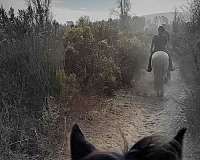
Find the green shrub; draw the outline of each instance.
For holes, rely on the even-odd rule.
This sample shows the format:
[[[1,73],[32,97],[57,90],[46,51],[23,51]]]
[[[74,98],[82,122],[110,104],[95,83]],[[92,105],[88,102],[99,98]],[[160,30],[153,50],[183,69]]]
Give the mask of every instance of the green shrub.
[[[105,42],[103,41],[96,42],[92,33],[90,27],[86,26],[88,27],[74,28],[72,30],[65,34],[65,42],[66,42],[71,45],[66,48],[65,57],[65,70],[66,74],[75,74],[82,90],[82,91],[86,91],[90,90],[90,92],[96,93],[101,91],[104,87],[104,82],[107,81],[114,83],[114,81],[113,80],[117,78],[118,73],[118,69],[114,62],[114,60],[112,56],[111,56],[114,51],[114,49]],[[78,38],[73,38],[76,37]]]
[[[52,23],[49,19],[48,14],[48,8],[43,9],[48,6],[48,1],[42,1],[40,10],[36,10],[38,4],[28,6],[28,8],[24,10],[20,10],[17,16],[11,7],[10,14],[12,11],[12,14],[8,15],[2,6],[0,9],[0,71],[0,123],[2,136],[0,138],[0,153],[1,151],[0,159],[18,159],[17,157],[21,154],[19,159],[39,155],[41,158],[45,156],[40,145],[43,138],[47,139],[46,135],[42,133],[39,123],[39,119],[42,117],[43,111],[48,109],[46,101],[47,97],[60,95],[61,86],[56,76],[56,70],[61,66],[56,66],[56,63],[52,63],[52,59],[58,50],[55,44],[60,42],[62,45],[62,40],[59,35],[62,34],[62,29],[58,30],[56,23]],[[37,1],[39,4],[41,1]],[[43,137],[41,139],[37,137]]]
[[[88,23],[85,25],[80,25],[71,29],[67,30],[64,36],[65,46],[65,72],[68,74],[75,74],[80,85],[82,91],[90,91],[90,93],[100,93],[104,91],[104,89],[112,91],[116,90],[118,88],[115,86],[123,86],[130,85],[131,81],[139,70],[140,70],[141,66],[140,64],[144,63],[143,59],[145,51],[145,43],[142,38],[134,34],[119,32],[118,28],[114,27],[110,21],[101,21],[103,22]]]

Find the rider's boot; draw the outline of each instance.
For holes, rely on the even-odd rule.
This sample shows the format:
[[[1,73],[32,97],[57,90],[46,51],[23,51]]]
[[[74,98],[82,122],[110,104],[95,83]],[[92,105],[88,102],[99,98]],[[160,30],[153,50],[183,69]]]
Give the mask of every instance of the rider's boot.
[[[152,53],[149,59],[149,62],[147,70],[147,72],[151,72],[152,70],[151,61],[152,57]]]
[[[171,55],[169,58],[169,69],[170,71],[174,71],[175,69],[173,65]]]
[[[172,66],[170,67],[169,68],[170,71],[174,71],[176,69]]]
[[[152,70],[152,69],[151,65],[148,65],[147,72],[151,72]]]

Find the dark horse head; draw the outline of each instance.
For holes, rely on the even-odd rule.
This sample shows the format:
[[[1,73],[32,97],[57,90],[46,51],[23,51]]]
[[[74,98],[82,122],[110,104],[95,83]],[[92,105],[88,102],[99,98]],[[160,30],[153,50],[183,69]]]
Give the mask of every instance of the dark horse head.
[[[93,145],[86,140],[82,132],[77,124],[75,124],[72,129],[71,136],[71,145],[70,143],[71,149],[71,156],[72,160],[181,160],[182,158],[182,147],[183,143],[184,135],[186,131],[186,127],[178,131],[177,135],[172,139],[168,141],[164,137],[158,136],[152,136],[146,137],[140,140],[130,148],[127,152],[123,154],[111,152],[106,152],[100,151]]]

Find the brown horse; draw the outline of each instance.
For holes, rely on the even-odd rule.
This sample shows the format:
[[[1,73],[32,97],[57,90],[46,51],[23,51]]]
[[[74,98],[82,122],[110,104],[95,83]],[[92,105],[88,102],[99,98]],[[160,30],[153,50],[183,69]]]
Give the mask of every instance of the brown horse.
[[[152,136],[146,137],[140,140],[129,149],[126,153],[122,154],[113,152],[101,151],[97,149],[96,148],[96,147],[86,140],[78,125],[76,124],[75,124],[72,129],[70,142],[72,143],[70,144],[71,150],[71,156],[72,160],[181,160],[182,158],[182,147],[183,143],[184,135],[186,131],[186,128],[180,129],[177,134],[174,138],[168,141],[165,137],[159,136]]]

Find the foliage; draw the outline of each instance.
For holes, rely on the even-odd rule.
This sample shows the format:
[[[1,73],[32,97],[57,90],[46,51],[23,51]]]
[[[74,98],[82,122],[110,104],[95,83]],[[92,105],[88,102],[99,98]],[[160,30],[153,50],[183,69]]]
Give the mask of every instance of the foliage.
[[[189,8],[190,14],[190,16],[191,26],[190,26],[193,32],[195,32],[199,30],[200,28],[200,1],[198,0],[192,0],[190,4],[190,10]]]
[[[130,29],[130,25],[134,26],[141,22],[139,26],[143,25],[143,19],[128,17],[129,29],[125,31],[120,27],[120,19],[96,22],[90,22],[89,17],[81,17],[77,23],[77,26],[65,27],[50,19],[49,0],[32,0],[28,2],[27,9],[21,10],[16,14],[12,7],[7,13],[3,7],[0,8],[0,93],[0,124],[1,128],[0,159],[34,159],[55,158],[51,153],[59,154],[63,144],[63,118],[71,102],[75,96],[80,93],[93,94],[101,94],[112,95],[114,90],[131,84],[131,80],[136,78],[136,75],[144,61],[144,49],[147,48],[146,35]]]
[[[90,27],[88,26],[83,26],[85,27],[80,27],[71,29],[70,31],[65,34],[65,41],[66,43],[72,45],[66,48],[65,57],[65,71],[67,75],[71,74],[75,74],[82,89],[83,90],[92,90],[92,88],[96,88],[98,90],[102,88],[103,90],[103,85],[105,81],[109,81],[112,82],[116,77],[118,73],[118,69],[116,65],[114,63],[113,57],[110,56],[114,50],[111,46],[110,46],[104,41],[102,41],[96,42]]]
[[[108,21],[103,21],[91,23],[86,23],[87,25],[82,26],[78,25],[78,26],[66,31],[64,38],[66,48],[65,57],[65,70],[66,74],[75,74],[80,85],[82,90],[93,92],[101,93],[105,88],[109,88],[109,90],[114,90],[118,86],[124,86],[129,85],[134,76],[141,66],[139,64],[140,58],[144,53],[145,43],[143,43],[143,39],[139,40],[137,37],[138,35],[129,33],[119,32],[118,28],[119,24],[115,26],[116,21],[110,20]]]
[[[0,8],[0,58],[1,56],[0,65],[0,87],[1,85],[0,94],[0,122],[2,136],[0,137],[1,159],[20,159],[23,157],[39,156],[44,157],[45,153],[42,151],[40,138],[44,136],[41,131],[41,127],[39,125],[39,120],[42,115],[44,110],[48,109],[46,101],[46,98],[50,96],[60,96],[61,83],[56,76],[57,70],[60,66],[58,64],[62,61],[59,59],[55,59],[57,53],[62,52],[61,40],[62,30],[56,22],[52,22],[49,18],[49,1],[38,1],[30,1],[27,9],[18,11],[18,14],[15,15],[13,7],[9,10],[8,14],[3,7]],[[17,158],[18,153],[22,153],[21,158]]]
[[[131,80],[136,78],[136,76],[138,72],[142,66],[140,65],[144,63],[144,51],[143,49],[145,48],[143,43],[138,38],[135,34],[135,36],[127,37],[129,36],[125,34],[121,34],[120,37],[118,47],[118,53],[117,60],[119,67],[120,65],[121,75],[122,81],[124,85],[128,85],[128,87],[131,83]]]
[[[118,26],[119,30],[123,32],[135,32],[133,33],[140,32],[144,32],[145,23],[145,19],[144,17],[140,17],[136,16],[131,17],[130,13],[131,7],[131,1],[129,0],[119,0],[117,8],[113,10],[113,14],[117,14],[118,17],[119,15]]]
[[[131,3],[130,0],[120,0],[119,5],[119,7],[117,8],[119,8],[121,12],[120,13],[121,16],[125,16],[123,15],[127,16],[129,11],[130,11],[131,7]]]
[[[194,62],[196,67],[196,76],[199,81],[200,73],[200,38],[199,34],[200,28],[200,1],[198,0],[192,0],[190,4],[190,20],[191,22],[187,25],[187,29],[188,27],[187,34],[188,32],[191,40],[192,38],[192,41],[190,43],[192,47],[193,55]]]
[[[189,12],[187,15],[190,15],[190,19],[186,21],[183,15],[179,13],[175,9],[175,14],[173,24],[173,31],[172,36],[173,48],[175,52],[176,52],[179,57],[180,55],[183,62],[185,62],[183,64],[192,70],[193,70],[194,76],[195,78],[199,79],[200,71],[199,73],[200,61],[200,49],[198,45],[200,41],[199,40],[199,20],[200,16],[198,12],[200,8],[199,7],[200,1],[198,0],[192,0],[187,10],[185,11]],[[186,67],[184,67],[184,70],[186,70]]]

